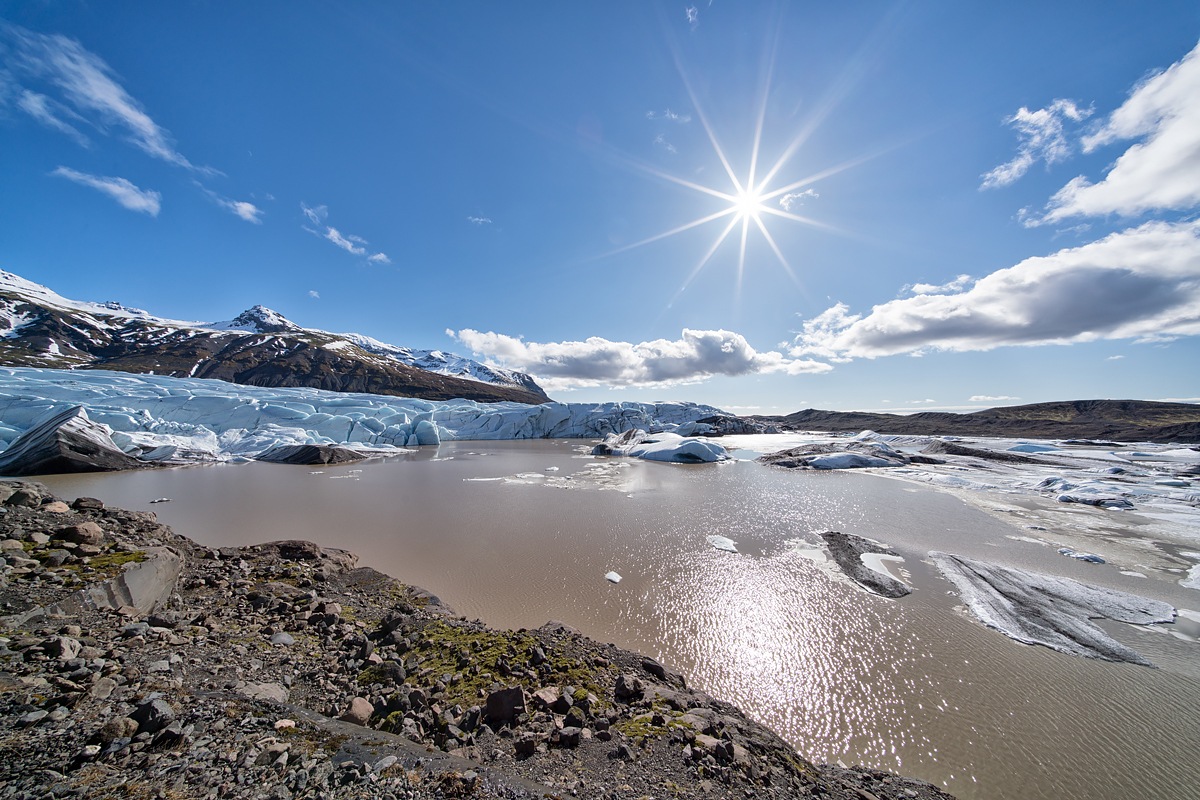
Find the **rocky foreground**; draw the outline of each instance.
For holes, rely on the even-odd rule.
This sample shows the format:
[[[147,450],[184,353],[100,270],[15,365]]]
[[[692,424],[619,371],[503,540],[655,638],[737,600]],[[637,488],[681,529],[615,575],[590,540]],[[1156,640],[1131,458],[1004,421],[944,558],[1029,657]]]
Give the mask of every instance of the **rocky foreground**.
[[[0,794],[0,798],[86,797],[175,798],[521,797],[648,798],[685,797],[819,797],[871,800],[951,797],[925,782],[867,769],[812,764],[735,707],[687,687],[685,679],[650,658],[591,640],[554,621],[536,630],[502,631],[457,617],[435,597],[358,564],[356,555],[293,541],[208,551],[156,522],[153,514],[112,509],[89,497],[65,503],[34,482],[0,482]]]

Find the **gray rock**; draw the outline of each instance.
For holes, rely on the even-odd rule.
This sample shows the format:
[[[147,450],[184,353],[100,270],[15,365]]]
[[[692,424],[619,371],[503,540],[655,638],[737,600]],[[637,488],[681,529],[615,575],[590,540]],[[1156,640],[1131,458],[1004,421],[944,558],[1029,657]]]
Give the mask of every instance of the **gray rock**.
[[[571,748],[575,748],[579,746],[582,731],[580,727],[574,726],[564,726],[559,732],[559,743],[562,747]]]
[[[51,636],[42,642],[41,646],[45,654],[62,662],[66,662],[78,656],[82,646],[79,641],[67,636]]]
[[[526,712],[525,693],[521,686],[516,686],[495,691],[489,694],[486,700],[485,717],[490,722],[502,723],[511,721],[518,715]]]
[[[295,644],[295,639],[288,633],[280,631],[274,634],[270,638],[270,643],[273,645],[283,646],[287,647]]]
[[[46,553],[42,560],[43,565],[51,567],[58,567],[63,565],[72,555],[65,549],[55,549]]]
[[[48,716],[48,712],[44,710],[39,709],[25,713],[18,718],[17,721],[18,726],[25,727],[35,725],[40,723]]]
[[[103,543],[105,536],[103,529],[95,522],[87,522],[76,525],[68,526],[55,531],[58,537],[78,544],[99,545]]]
[[[241,695],[255,699],[268,700],[276,702],[287,702],[289,695],[288,689],[278,683],[259,682],[246,684],[238,690]]]
[[[167,702],[160,698],[143,701],[130,716],[138,725],[138,733],[155,733],[171,724],[175,719],[175,712]]]

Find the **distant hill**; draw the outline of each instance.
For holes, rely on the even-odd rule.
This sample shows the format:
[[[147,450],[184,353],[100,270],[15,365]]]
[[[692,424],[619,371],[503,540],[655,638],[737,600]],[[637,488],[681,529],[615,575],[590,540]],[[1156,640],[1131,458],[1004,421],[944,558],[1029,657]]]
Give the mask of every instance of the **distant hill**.
[[[240,384],[270,387],[308,387],[343,392],[360,392],[438,400],[461,398],[482,402],[512,401],[533,405],[550,400],[530,376],[438,351],[420,351],[383,343],[359,334],[336,334],[298,326],[279,313],[257,305],[227,322],[208,323],[167,320],[111,301],[104,304],[69,300],[45,287],[0,270],[0,365],[65,369],[101,369],[179,377],[212,378]]]
[[[1081,400],[1051,402],[993,408],[970,413],[925,412],[909,415],[828,411],[809,409],[782,416],[755,416],[748,419],[777,426],[781,430],[843,431],[856,432],[870,429],[882,434],[1016,437],[1053,439],[1095,439],[1125,441],[1200,443],[1200,405],[1130,400]]]

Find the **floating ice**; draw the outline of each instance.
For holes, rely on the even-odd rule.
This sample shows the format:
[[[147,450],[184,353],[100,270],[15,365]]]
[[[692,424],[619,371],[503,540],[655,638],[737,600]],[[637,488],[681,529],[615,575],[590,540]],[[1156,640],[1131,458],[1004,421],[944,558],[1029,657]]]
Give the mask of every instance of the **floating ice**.
[[[161,503],[170,502],[171,498],[163,497],[148,501],[150,504],[154,504]]]
[[[1063,547],[1056,550],[1060,554],[1078,560],[1089,563],[1103,564],[1107,562],[1101,557],[1094,554],[1078,552],[1070,548]]]
[[[733,553],[737,553],[736,542],[726,537],[717,535],[707,536],[708,543],[717,549]]]
[[[605,576],[606,580],[614,584],[619,583],[622,579],[621,575],[614,571],[609,571]]]
[[[1001,566],[931,550],[930,555],[944,576],[956,586],[965,602],[980,621],[1019,642],[1042,645],[1073,655],[1154,666],[1137,652],[1113,639],[1088,619],[1102,617],[1138,625],[1173,622],[1176,610],[1166,603],[1069,579]]]

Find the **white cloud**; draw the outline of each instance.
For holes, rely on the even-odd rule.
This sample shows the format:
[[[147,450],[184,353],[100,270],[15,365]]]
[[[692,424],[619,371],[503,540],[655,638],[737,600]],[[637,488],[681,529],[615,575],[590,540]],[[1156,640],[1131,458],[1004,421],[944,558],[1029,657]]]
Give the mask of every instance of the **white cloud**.
[[[365,255],[367,251],[363,247],[357,246],[350,240],[343,237],[338,230],[332,227],[327,227],[324,238],[353,254],[358,255]]]
[[[651,120],[662,119],[676,122],[681,124],[685,124],[691,121],[690,115],[677,113],[672,111],[668,108],[662,112],[657,114],[653,111],[646,112],[646,118]]]
[[[1092,109],[1080,109],[1073,101],[1058,99],[1047,107],[1034,112],[1023,106],[1011,117],[1004,120],[1005,124],[1011,125],[1017,130],[1020,141],[1017,155],[1010,161],[995,168],[983,176],[984,180],[979,189],[985,189],[1007,186],[1022,177],[1037,160],[1044,160],[1047,166],[1066,159],[1072,151],[1072,146],[1064,134],[1064,120],[1080,122],[1092,113]]]
[[[936,401],[933,399],[927,399],[923,400],[912,400],[908,401],[910,405],[927,404],[935,403]]]
[[[78,115],[44,95],[27,90],[23,90],[17,102],[18,107],[45,126],[63,133],[73,139],[84,148],[90,147],[89,138],[72,125],[64,121],[60,116],[68,116],[78,119]]]
[[[492,224],[492,220],[484,217],[480,217],[468,216],[467,220],[475,225]]]
[[[963,273],[953,280],[941,285],[935,285],[920,283],[909,285],[902,288],[901,292],[906,292],[910,291],[914,294],[923,295],[944,294],[961,291],[967,284],[971,282],[971,276]]]
[[[659,134],[654,140],[653,144],[663,146],[669,152],[673,154],[677,154],[677,149],[671,143],[667,142],[663,134]]]
[[[155,217],[159,213],[161,205],[161,193],[154,191],[140,189],[126,179],[117,177],[101,177],[79,172],[60,165],[51,175],[66,178],[77,183],[94,188],[110,196],[127,209],[143,212]]]
[[[366,246],[370,243],[362,237],[352,234],[343,235],[337,228],[323,224],[328,216],[328,211],[325,205],[311,207],[301,201],[301,210],[303,215],[320,229],[314,229],[302,224],[302,228],[328,241],[354,255],[367,256],[367,261],[377,263],[390,264],[391,260],[385,253],[378,252],[368,256]]]
[[[320,299],[320,296],[318,292],[314,290],[309,290],[308,295],[313,298],[318,299]]]
[[[1183,223],[1150,222],[1080,247],[1062,250],[1050,256],[1031,258],[980,279],[965,292],[941,295],[919,295],[875,306],[867,316],[852,314],[841,302],[805,323],[789,352],[793,356],[816,354],[834,361],[905,353],[918,354],[927,350],[976,351],[1011,345],[1063,344],[1104,339],[1135,339],[1141,342],[1165,341],[1179,336],[1200,334],[1200,220]]]
[[[969,398],[969,402],[984,402],[1011,401],[1020,400],[1020,397],[1006,396],[998,396],[974,395]]]
[[[537,375],[547,388],[560,389],[593,386],[660,386],[696,382],[717,375],[735,376],[760,373],[783,372],[794,375],[828,372],[833,368],[817,361],[788,359],[777,352],[756,352],[741,335],[724,330],[706,331],[683,330],[681,339],[675,341],[659,340],[634,344],[592,337],[583,342],[529,343],[507,335],[465,329],[447,333],[477,354],[494,358],[509,367]]]
[[[1077,216],[1101,216],[1114,213],[1125,216],[1156,210],[1183,210],[1195,207],[1200,201],[1200,48],[1200,43],[1180,61],[1135,87],[1130,96],[1095,132],[1083,139],[1084,152],[1091,152],[1102,146],[1121,140],[1142,139],[1125,150],[1102,181],[1094,184],[1082,175],[1073,179],[1051,198],[1044,217],[1024,220],[1027,226],[1054,222]]]
[[[115,126],[124,129],[130,141],[151,156],[187,168],[207,172],[216,171],[196,167],[174,148],[169,133],[154,122],[137,101],[118,83],[112,70],[102,59],[85,49],[79,42],[60,35],[42,35],[13,25],[3,24],[0,28],[0,36],[12,45],[2,51],[6,63],[15,75],[26,77],[49,84],[60,92],[64,101],[80,114],[95,114],[101,125]],[[37,118],[38,104],[35,98],[22,107]],[[48,110],[49,106],[42,103],[41,110]],[[38,117],[45,124],[46,119]]]
[[[698,23],[698,9],[694,6],[689,6],[686,10],[687,21],[689,22],[694,30]]]
[[[1106,360],[1111,361],[1123,359],[1126,356],[1122,355],[1115,355],[1107,358],[1106,359]]]
[[[213,202],[244,220],[256,224],[262,224],[260,217],[264,212],[251,203],[243,201],[237,201],[224,197],[196,182],[196,184]]]
[[[809,197],[814,198],[820,197],[813,189],[808,189],[802,192],[784,194],[779,200],[779,205],[789,212],[794,206],[803,205],[803,198]]]
[[[308,207],[305,203],[301,202],[301,206],[302,212],[313,224],[320,225],[328,214],[326,206],[322,205],[314,207]]]

